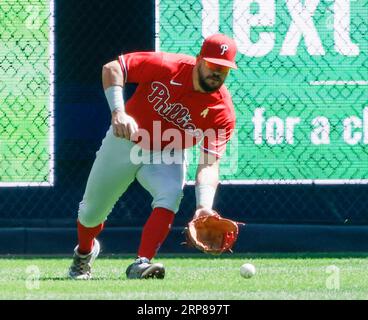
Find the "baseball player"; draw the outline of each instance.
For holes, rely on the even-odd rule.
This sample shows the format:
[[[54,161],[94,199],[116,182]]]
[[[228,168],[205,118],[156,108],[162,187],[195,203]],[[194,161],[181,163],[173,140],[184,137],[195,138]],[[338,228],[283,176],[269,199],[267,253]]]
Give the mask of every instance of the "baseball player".
[[[103,86],[108,104],[111,110],[111,125],[98,152],[88,179],[84,195],[79,207],[77,224],[78,234],[78,244],[74,250],[73,262],[69,270],[69,276],[74,279],[91,279],[91,265],[99,254],[100,246],[96,238],[103,229],[104,222],[117,201],[135,178],[152,196],[152,212],[143,228],[136,260],[126,269],[127,279],[146,278],[163,278],[166,270],[162,264],[150,262],[167,236],[172,225],[182,197],[185,180],[185,149],[199,143],[201,152],[197,169],[195,190],[196,196],[196,208],[195,216],[213,214],[212,207],[218,182],[220,159],[235,127],[235,114],[230,94],[224,84],[226,78],[231,68],[236,69],[235,58],[237,49],[234,40],[222,34],[216,34],[206,38],[197,57],[192,57],[187,55],[159,52],[138,52],[121,55],[118,59],[104,65],[102,73]],[[122,91],[125,83],[138,83],[136,91],[125,104]]]

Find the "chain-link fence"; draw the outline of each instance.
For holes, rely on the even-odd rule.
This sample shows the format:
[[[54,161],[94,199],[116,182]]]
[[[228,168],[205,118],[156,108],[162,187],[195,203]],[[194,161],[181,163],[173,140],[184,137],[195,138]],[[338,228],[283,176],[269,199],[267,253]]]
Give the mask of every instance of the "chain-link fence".
[[[205,0],[173,1],[98,1],[0,0],[0,217],[2,226],[75,226],[76,213],[95,154],[108,127],[110,118],[101,83],[101,66],[123,52],[154,50],[197,54],[204,36],[220,31],[234,37],[239,47],[237,62],[239,69],[231,74],[226,82],[232,94],[237,114],[237,133],[232,141],[222,165],[223,185],[219,188],[215,207],[225,215],[250,222],[277,223],[367,224],[368,140],[368,4],[367,0],[304,1],[294,0],[272,1]],[[135,182],[114,208],[107,224],[122,226],[142,225],[150,211],[150,195]],[[195,206],[194,189],[188,185],[176,223],[181,226],[190,218]],[[189,173],[189,179],[193,178],[194,163]],[[127,96],[135,89],[128,87]]]

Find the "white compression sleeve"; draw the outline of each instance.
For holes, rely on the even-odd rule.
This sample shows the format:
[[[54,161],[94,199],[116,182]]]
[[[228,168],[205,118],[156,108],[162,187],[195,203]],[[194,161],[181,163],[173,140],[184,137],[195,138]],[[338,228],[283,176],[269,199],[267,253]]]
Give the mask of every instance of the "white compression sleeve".
[[[123,91],[122,87],[117,85],[115,85],[108,87],[105,91],[105,95],[109,106],[112,113],[115,109],[121,108],[123,112],[124,110],[125,112],[125,106],[123,96]]]
[[[201,206],[207,209],[212,209],[213,204],[216,191],[216,189],[211,185],[207,184],[201,185],[196,185],[195,188],[196,202],[197,206]]]

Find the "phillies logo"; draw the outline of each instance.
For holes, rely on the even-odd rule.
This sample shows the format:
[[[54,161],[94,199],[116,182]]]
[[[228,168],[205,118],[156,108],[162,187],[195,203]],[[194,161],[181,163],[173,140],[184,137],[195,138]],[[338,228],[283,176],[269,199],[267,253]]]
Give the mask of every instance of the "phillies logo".
[[[152,93],[147,97],[149,102],[153,104],[154,110],[162,117],[168,121],[174,124],[178,127],[183,130],[187,130],[195,135],[196,135],[196,126],[190,122],[191,116],[189,110],[184,106],[180,103],[169,103],[170,94],[168,89],[165,85],[157,81],[151,83]]]
[[[221,51],[222,49],[221,55],[224,55],[225,53],[229,48],[227,44],[222,44],[221,47]]]

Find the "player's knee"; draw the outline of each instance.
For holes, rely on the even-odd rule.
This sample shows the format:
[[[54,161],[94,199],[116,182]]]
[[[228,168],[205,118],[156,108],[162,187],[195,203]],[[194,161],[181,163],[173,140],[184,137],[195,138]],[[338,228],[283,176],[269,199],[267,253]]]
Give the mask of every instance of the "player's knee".
[[[80,215],[79,213],[78,218],[78,219],[82,225],[88,228],[92,228],[97,226],[104,222],[105,219],[100,217],[93,217],[85,215]]]
[[[174,188],[169,191],[162,193],[153,199],[152,206],[154,208],[161,207],[172,211],[176,214],[179,209],[180,203],[183,197],[183,193],[182,189],[176,189]]]
[[[100,224],[105,221],[106,217],[105,213],[103,215],[95,210],[88,208],[82,201],[79,206],[78,217],[78,219],[82,225],[88,228],[91,228],[96,226]]]

